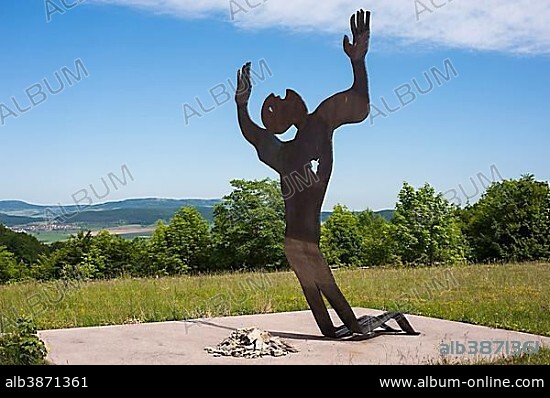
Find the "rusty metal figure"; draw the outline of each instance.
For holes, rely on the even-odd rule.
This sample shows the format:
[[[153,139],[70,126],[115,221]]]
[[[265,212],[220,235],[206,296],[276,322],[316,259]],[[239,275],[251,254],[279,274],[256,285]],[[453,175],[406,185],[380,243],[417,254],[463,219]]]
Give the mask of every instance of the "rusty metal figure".
[[[249,115],[248,104],[252,89],[250,74],[251,63],[247,63],[238,73],[238,84],[236,98],[239,124],[244,136],[256,149],[261,161],[279,173],[285,204],[286,229],[285,236],[285,253],[291,267],[296,274],[315,319],[323,335],[330,337],[341,337],[352,334],[370,333],[373,325],[385,327],[384,322],[368,317],[357,319],[347,301],[337,285],[332,273],[319,248],[321,230],[320,223],[320,214],[333,167],[333,134],[336,129],[346,124],[360,123],[368,117],[370,110],[368,78],[365,58],[369,49],[370,33],[370,12],[361,10],[351,17],[352,42],[345,35],[343,46],[353,68],[354,84],[347,90],[336,94],[324,101],[313,113],[309,113],[306,104],[299,94],[289,88],[284,99],[273,94],[267,97],[263,105],[261,114],[265,129],[254,123]],[[331,320],[322,296],[326,298],[345,325],[337,329]],[[275,137],[288,131],[293,125],[298,129],[294,140],[284,142]],[[399,313],[389,318],[404,319]]]

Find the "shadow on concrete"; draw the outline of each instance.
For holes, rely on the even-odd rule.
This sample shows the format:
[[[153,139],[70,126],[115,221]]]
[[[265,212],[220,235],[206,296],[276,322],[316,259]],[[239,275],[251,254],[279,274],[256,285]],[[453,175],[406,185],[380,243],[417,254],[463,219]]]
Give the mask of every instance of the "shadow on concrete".
[[[332,338],[321,335],[303,334],[299,333],[275,331],[269,331],[270,334],[277,337],[293,340],[305,340],[322,341],[335,342],[358,341],[363,341],[373,339],[380,336],[389,335],[404,336],[409,334],[395,330],[386,331],[385,329],[380,331],[374,331],[364,335],[356,335],[339,338]],[[181,321],[183,322],[203,326],[207,326],[230,331],[235,331],[238,329],[206,320],[192,320],[190,321]]]

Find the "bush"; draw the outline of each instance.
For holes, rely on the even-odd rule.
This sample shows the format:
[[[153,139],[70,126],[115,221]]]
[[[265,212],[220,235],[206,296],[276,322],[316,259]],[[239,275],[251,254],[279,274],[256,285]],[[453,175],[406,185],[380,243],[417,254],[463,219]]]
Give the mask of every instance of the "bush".
[[[5,247],[0,245],[0,283],[4,283],[16,279],[18,274],[17,269],[17,264],[13,254],[8,251]]]
[[[395,241],[396,253],[403,263],[412,265],[423,264],[435,265],[440,264],[451,264],[465,261],[468,247],[460,228],[460,220],[458,216],[458,209],[447,201],[440,192],[438,195],[431,185],[427,184],[417,190],[407,183],[405,183],[400,193],[394,217],[391,222]]]
[[[265,268],[280,269],[288,266],[284,253],[285,213],[283,198],[278,182],[268,179],[260,181],[253,181],[235,180],[231,181],[233,188],[232,193],[224,197],[223,202],[214,208],[214,224],[212,230],[212,243],[213,253],[211,263],[212,269],[223,270],[261,269]]]
[[[13,231],[3,225],[0,225],[0,246],[3,246],[14,255],[16,262],[25,264],[28,266],[37,260],[40,255],[49,253],[49,247],[46,245],[41,243],[34,237],[28,234]]]
[[[169,225],[159,222],[152,238],[150,248],[151,260],[151,267],[147,274],[153,274],[178,275],[187,273],[189,271],[198,271],[207,269],[210,239],[209,225],[197,209],[189,207],[179,210],[172,219]]]
[[[28,319],[19,319],[15,331],[4,335],[0,337],[0,365],[41,365],[46,364],[46,360],[47,351],[45,345],[36,334],[37,330],[32,321]]]
[[[391,226],[389,222],[381,216],[369,210],[365,210],[357,215],[360,230],[362,238],[362,265],[370,266],[394,264],[398,263],[395,254],[395,243],[393,239]]]
[[[357,216],[343,205],[336,205],[333,209],[333,213],[322,226],[322,231],[320,243],[321,249],[326,260],[329,265],[338,267],[345,266],[362,266],[362,237]]]
[[[465,210],[463,215],[465,227],[465,233],[473,249],[473,260],[478,262],[491,261],[528,261],[550,259],[550,189],[548,182],[536,181],[533,175],[527,175],[518,180],[508,180],[493,184],[483,196],[479,202]]]
[[[349,266],[373,266],[391,264],[395,263],[393,252],[394,248],[390,225],[385,219],[370,210],[366,210],[360,213],[355,213],[340,205],[335,205],[333,213],[322,226],[322,233],[320,243],[321,249],[329,265],[334,267]]]

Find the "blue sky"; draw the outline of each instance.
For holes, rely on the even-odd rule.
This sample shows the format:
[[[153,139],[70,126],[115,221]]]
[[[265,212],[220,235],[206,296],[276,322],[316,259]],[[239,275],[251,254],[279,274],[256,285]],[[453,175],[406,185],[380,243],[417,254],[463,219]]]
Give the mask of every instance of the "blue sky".
[[[276,177],[272,171],[258,161],[256,154],[239,132],[233,100],[202,116],[185,120],[183,104],[199,109],[196,97],[208,108],[215,104],[209,89],[231,87],[237,69],[248,60],[257,66],[263,59],[271,72],[254,89],[249,110],[258,123],[262,100],[272,92],[282,95],[287,87],[300,92],[312,112],[323,99],[349,86],[352,77],[349,63],[341,48],[342,36],[349,33],[348,17],[360,7],[373,9],[372,44],[368,58],[372,103],[383,109],[380,97],[397,112],[354,126],[343,127],[335,135],[335,168],[324,208],[342,203],[353,209],[391,209],[404,180],[416,186],[429,182],[443,192],[463,186],[467,192],[476,192],[469,179],[481,172],[489,177],[494,164],[505,179],[533,172],[539,179],[550,180],[549,134],[550,66],[550,6],[526,0],[504,5],[493,2],[454,1],[437,9],[428,1],[362,2],[347,0],[318,3],[307,0],[288,2],[270,0],[252,9],[244,0],[234,3],[232,16],[229,1],[145,0],[89,0],[69,10],[60,0],[49,1],[60,9],[47,17],[43,0],[5,0],[0,6],[3,61],[0,66],[0,109],[3,115],[0,127],[1,171],[0,199],[17,199],[39,204],[73,203],[73,194],[92,185],[105,192],[100,181],[111,173],[121,175],[121,166],[127,165],[134,180],[107,195],[106,201],[137,197],[218,198],[230,192],[230,179]],[[44,89],[43,78],[57,87],[55,75],[65,68],[75,71],[75,60],[81,60],[88,74],[55,96],[48,93],[47,100],[24,113],[14,107],[12,96],[23,108],[30,103],[25,90],[37,84]],[[424,73],[435,67],[444,72],[446,59],[458,73],[407,105],[402,107],[394,90],[400,87],[402,94],[417,81],[424,88],[428,86]],[[65,0],[67,6],[78,0]]]

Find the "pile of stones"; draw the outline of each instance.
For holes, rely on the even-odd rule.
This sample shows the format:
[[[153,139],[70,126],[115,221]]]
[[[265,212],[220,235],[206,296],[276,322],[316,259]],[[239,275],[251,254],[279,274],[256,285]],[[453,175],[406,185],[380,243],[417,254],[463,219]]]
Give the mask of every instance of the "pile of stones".
[[[232,334],[215,347],[206,347],[205,350],[210,354],[216,357],[231,357],[251,359],[259,358],[267,356],[278,357],[289,355],[287,354],[299,352],[297,350],[277,337],[273,337],[270,333],[256,328],[248,328],[244,329],[239,329],[231,333]]]

